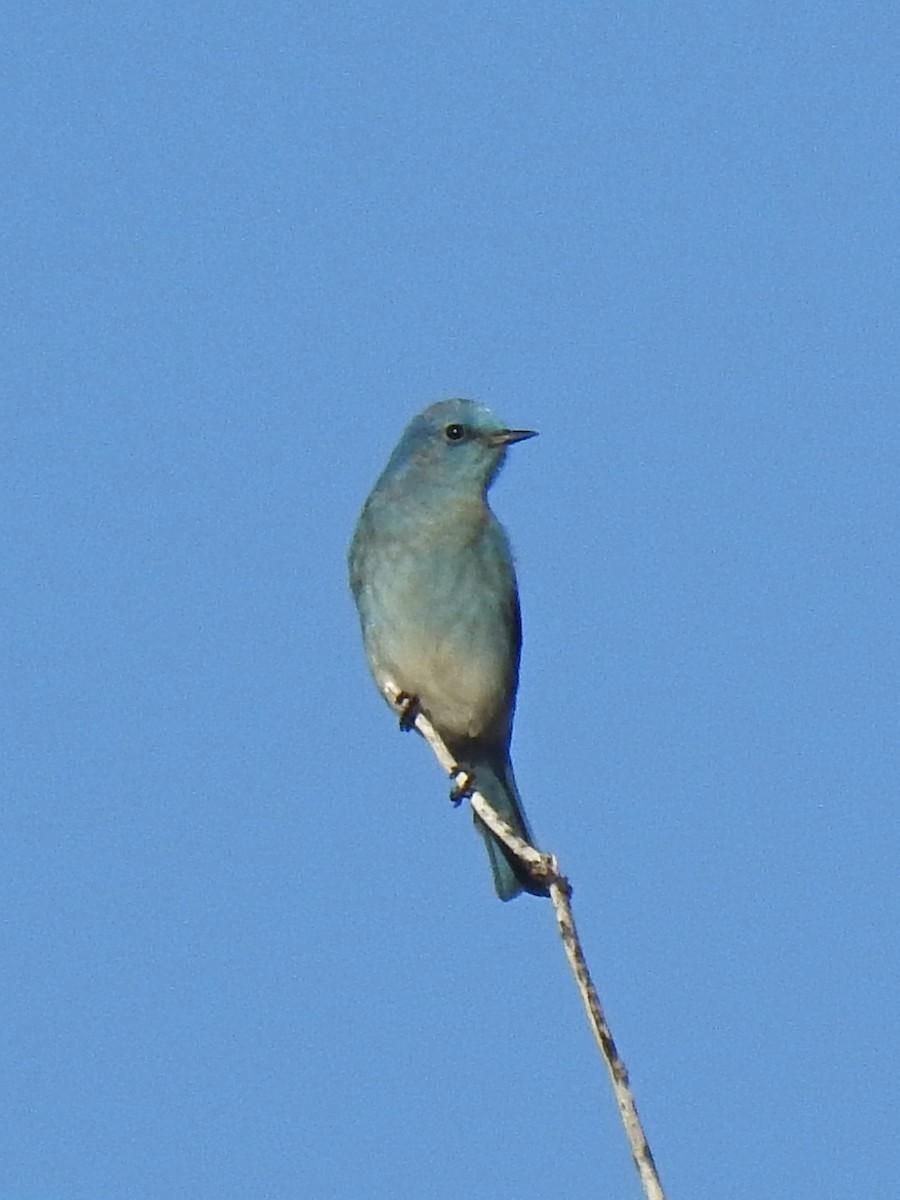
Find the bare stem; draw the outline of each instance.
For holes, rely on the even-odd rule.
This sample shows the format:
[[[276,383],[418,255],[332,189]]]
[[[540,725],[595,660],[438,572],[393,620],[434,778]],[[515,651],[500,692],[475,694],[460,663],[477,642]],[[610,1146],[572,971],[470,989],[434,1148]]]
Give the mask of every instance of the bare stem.
[[[619,1054],[591,977],[574,921],[571,905],[571,887],[560,871],[555,856],[540,851],[517,836],[481,793],[472,787],[474,781],[459,766],[427,717],[419,711],[410,721],[430,745],[441,766],[459,789],[467,794],[473,809],[481,820],[529,869],[534,877],[547,885],[565,952],[581,996],[592,1032],[608,1072],[633,1159],[647,1200],[666,1200],[651,1151],[637,1112],[626,1067]],[[403,719],[409,717],[403,692],[389,681],[384,688],[385,697]]]

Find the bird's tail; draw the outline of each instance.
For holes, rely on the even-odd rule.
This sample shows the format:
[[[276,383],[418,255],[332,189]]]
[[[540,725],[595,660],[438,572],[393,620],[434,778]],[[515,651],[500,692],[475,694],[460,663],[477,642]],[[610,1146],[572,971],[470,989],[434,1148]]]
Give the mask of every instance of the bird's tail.
[[[521,838],[533,845],[533,838],[522,807],[509,758],[505,756],[501,759],[481,759],[471,764],[476,787]],[[495,890],[501,900],[508,900],[525,891],[538,895],[546,895],[546,889],[534,881],[524,864],[475,817],[475,825],[484,840],[491,868]]]

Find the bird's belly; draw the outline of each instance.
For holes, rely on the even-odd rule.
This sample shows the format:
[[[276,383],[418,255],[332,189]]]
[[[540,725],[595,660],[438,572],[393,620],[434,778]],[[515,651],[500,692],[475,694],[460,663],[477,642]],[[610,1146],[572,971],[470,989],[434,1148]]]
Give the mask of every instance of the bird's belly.
[[[501,722],[505,701],[505,687],[495,664],[467,653],[455,652],[444,642],[438,643],[411,638],[395,645],[385,661],[394,671],[395,682],[405,691],[416,696],[441,733],[449,737],[483,737],[493,732]]]
[[[516,648],[512,646],[507,616],[502,607],[484,594],[483,581],[449,576],[413,567],[393,571],[376,585],[370,601],[380,617],[365,630],[371,666],[380,687],[389,680],[404,691],[416,696],[441,733],[447,737],[503,737],[507,726]]]

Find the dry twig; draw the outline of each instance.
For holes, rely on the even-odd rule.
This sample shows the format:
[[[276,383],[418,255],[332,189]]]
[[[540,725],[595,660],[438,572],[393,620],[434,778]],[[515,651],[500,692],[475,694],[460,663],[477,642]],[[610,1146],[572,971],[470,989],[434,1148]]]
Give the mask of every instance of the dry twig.
[[[477,789],[477,780],[461,769],[427,717],[418,710],[411,716],[405,694],[393,684],[387,683],[384,690],[385,696],[403,721],[416,728],[429,744],[442,767],[451,779],[458,794],[468,796],[473,809],[481,820],[529,869],[534,877],[547,886],[565,951],[583,1002],[593,1034],[608,1072],[633,1159],[647,1200],[665,1200],[651,1151],[637,1112],[626,1067],[619,1054],[596,992],[578,935],[571,908],[571,887],[560,871],[555,856],[540,851],[517,836]]]

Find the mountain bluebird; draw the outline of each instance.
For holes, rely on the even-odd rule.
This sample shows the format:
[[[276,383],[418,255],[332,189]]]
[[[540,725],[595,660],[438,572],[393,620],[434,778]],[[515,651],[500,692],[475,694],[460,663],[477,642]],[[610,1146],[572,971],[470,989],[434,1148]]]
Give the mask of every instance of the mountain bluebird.
[[[433,404],[409,423],[361,511],[349,553],[350,578],[371,673],[380,689],[389,681],[415,700],[440,733],[460,766],[474,775],[475,785],[522,839],[532,840],[516,787],[509,753],[521,640],[520,612],[512,558],[506,535],[487,504],[486,494],[505,458],[507,446],[535,435],[532,431],[507,429],[488,408],[468,400],[452,399]],[[546,895],[521,863],[476,819],[476,825],[485,840],[496,892],[504,901],[524,890]]]

